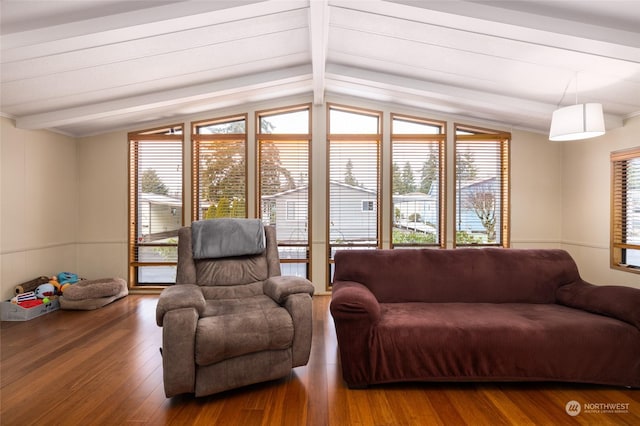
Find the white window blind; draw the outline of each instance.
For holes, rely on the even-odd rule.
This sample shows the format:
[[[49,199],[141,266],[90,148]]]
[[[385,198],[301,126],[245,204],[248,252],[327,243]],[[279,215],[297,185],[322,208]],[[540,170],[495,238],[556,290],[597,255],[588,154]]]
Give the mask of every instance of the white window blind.
[[[246,115],[233,117],[227,117],[193,123],[193,161],[192,165],[193,175],[193,212],[196,220],[224,217],[247,217],[247,190],[246,186],[247,176],[247,156]]]
[[[130,220],[129,251],[130,281],[136,285],[145,285],[168,284],[175,282],[175,267],[177,260],[177,231],[183,224],[183,190],[182,167],[183,138],[181,125],[157,129],[130,134],[130,176],[129,180],[130,190]]]
[[[331,258],[335,249],[342,247],[380,247],[379,233],[380,227],[380,130],[381,113],[377,112],[348,109],[337,106],[329,106],[329,135],[328,176],[329,240],[332,248]]]
[[[392,236],[391,240],[394,247],[429,246],[445,247],[445,219],[444,186],[445,124],[412,117],[392,115],[391,149],[392,161]]]
[[[611,224],[611,264],[613,268],[639,273],[640,269],[640,146],[628,150],[613,152],[611,156],[612,170],[612,204],[611,209],[612,213]]]
[[[279,243],[287,244],[298,243],[308,244],[309,194],[309,140],[277,140],[261,138],[259,142],[259,175],[261,206],[261,216],[265,224],[276,225]]]
[[[257,112],[258,137],[257,142],[258,189],[260,210],[260,216],[265,224],[275,225],[281,264],[283,274],[308,277],[310,253],[309,241],[310,225],[309,202],[311,189],[309,180],[310,174],[310,149],[311,137],[310,106],[306,104],[275,110]]]
[[[470,129],[456,128],[454,188],[455,194],[455,246],[476,245],[492,245],[509,247],[509,143],[510,135],[498,133],[482,133]]]

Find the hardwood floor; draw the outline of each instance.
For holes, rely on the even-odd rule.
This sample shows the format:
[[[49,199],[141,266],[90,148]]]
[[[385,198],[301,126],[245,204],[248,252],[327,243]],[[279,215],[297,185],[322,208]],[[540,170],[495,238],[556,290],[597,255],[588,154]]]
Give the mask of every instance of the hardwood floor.
[[[163,392],[160,354],[161,330],[155,323],[156,296],[131,295],[99,310],[85,312],[59,311],[25,322],[1,322],[0,425],[122,425],[126,424],[163,425],[414,425],[420,424],[469,425],[529,424],[534,425],[590,424],[640,425],[640,392],[623,388],[570,384],[528,383],[444,383],[402,384],[372,387],[366,390],[349,390],[341,380],[333,322],[328,312],[329,296],[314,296],[314,338],[309,365],[295,369],[287,378],[203,398],[184,396],[166,399]],[[622,413],[582,413],[573,418],[566,413],[565,406],[572,399],[582,404],[620,403],[629,405]]]

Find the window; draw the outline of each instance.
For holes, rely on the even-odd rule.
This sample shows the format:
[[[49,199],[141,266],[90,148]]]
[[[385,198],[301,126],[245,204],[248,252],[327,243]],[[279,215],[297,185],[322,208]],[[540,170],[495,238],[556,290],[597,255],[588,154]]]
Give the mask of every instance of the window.
[[[183,182],[182,177],[183,127],[176,125],[129,134],[129,224],[129,256],[130,282],[137,286],[165,285],[175,283],[177,258],[177,231],[183,224]]]
[[[611,153],[612,175],[612,188],[611,253],[611,267],[617,269],[640,273],[640,147]]]
[[[246,191],[247,169],[246,161],[247,151],[246,115],[235,116],[197,122],[192,124],[193,159],[192,168],[193,174],[192,195],[194,220],[224,217],[247,217],[247,210],[246,205],[247,195]]]
[[[374,205],[374,201],[370,200],[363,200],[362,203],[362,211],[365,212],[375,212]]]
[[[309,241],[310,225],[309,202],[311,189],[309,184],[310,168],[311,118],[310,106],[306,104],[282,109],[263,111],[256,113],[257,139],[257,163],[258,197],[260,208],[260,216],[265,224],[275,225],[276,229],[282,274],[309,277],[310,246]]]
[[[391,242],[393,247],[432,246],[445,248],[445,173],[445,123],[425,120],[420,118],[404,116],[394,114],[391,119],[392,193],[392,228]]]
[[[328,105],[328,216],[329,266],[332,268],[334,255],[336,250],[352,248],[380,248],[380,243],[380,173],[381,156],[380,154],[382,113],[335,105]],[[334,274],[331,268],[330,277]]]
[[[468,246],[472,245],[509,247],[509,222],[509,148],[510,134],[495,132],[490,130],[465,127],[456,125],[455,148],[454,200],[455,246]]]

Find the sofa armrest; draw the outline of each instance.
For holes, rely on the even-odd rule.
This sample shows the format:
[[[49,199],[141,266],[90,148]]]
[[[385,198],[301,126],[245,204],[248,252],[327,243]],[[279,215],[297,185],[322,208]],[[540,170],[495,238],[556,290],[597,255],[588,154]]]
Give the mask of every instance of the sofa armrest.
[[[362,388],[368,386],[372,379],[370,355],[371,333],[381,318],[381,308],[374,294],[362,283],[351,281],[334,281],[332,291],[332,299],[330,305],[330,310],[334,320],[342,369],[342,377],[350,388]]]
[[[300,293],[305,293],[312,297],[314,291],[314,286],[310,281],[304,278],[295,276],[274,276],[269,278],[265,281],[263,289],[264,293],[281,305],[290,295]]]
[[[364,285],[360,283],[352,281],[338,281],[333,283],[332,298],[330,306],[331,313],[334,318],[349,319],[365,319],[373,325],[379,321],[381,315],[380,306],[374,294]]]
[[[640,290],[635,288],[620,286],[598,286],[582,281],[578,281],[561,287],[556,291],[556,298],[558,303],[571,307],[595,313],[613,317],[631,324],[640,329]]]
[[[206,305],[204,297],[200,287],[194,284],[181,284],[165,288],[160,295],[156,309],[156,321],[158,326],[162,326],[165,314],[169,311],[186,308],[193,308],[197,311],[198,315],[202,315]]]

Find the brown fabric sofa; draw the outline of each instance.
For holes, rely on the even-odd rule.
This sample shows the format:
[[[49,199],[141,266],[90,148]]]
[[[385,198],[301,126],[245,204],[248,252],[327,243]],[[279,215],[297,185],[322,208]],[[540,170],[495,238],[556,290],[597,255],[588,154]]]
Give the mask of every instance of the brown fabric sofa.
[[[167,397],[187,393],[203,396],[242,386],[285,377],[290,374],[292,368],[306,364],[309,359],[312,335],[312,296],[314,292],[313,284],[305,278],[281,275],[275,230],[274,226],[264,226],[266,248],[261,254],[207,259],[194,259],[191,226],[179,229],[177,278],[176,285],[164,289],[160,296],[156,310],[156,323],[163,328],[162,349],[165,393]]]
[[[539,250],[482,248],[446,250],[344,250],[336,253],[332,298],[330,309],[335,323],[343,377],[349,387],[358,388],[373,384],[404,381],[561,381],[640,387],[640,290],[621,286],[595,286],[581,280],[576,264],[567,252],[560,250]]]

